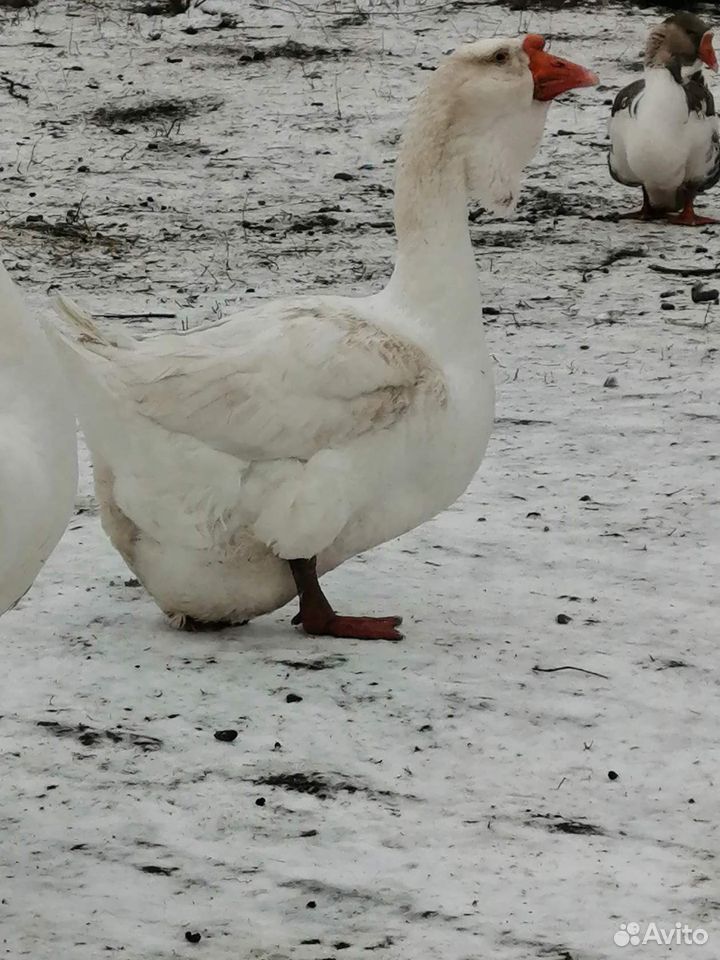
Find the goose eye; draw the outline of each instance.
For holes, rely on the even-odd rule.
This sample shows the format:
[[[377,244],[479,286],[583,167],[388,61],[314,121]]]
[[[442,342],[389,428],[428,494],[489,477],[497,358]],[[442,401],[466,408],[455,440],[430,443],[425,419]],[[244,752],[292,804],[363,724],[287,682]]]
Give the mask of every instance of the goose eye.
[[[506,63],[508,59],[508,55],[507,51],[501,50],[496,53],[493,58],[493,61],[498,64],[502,64]]]

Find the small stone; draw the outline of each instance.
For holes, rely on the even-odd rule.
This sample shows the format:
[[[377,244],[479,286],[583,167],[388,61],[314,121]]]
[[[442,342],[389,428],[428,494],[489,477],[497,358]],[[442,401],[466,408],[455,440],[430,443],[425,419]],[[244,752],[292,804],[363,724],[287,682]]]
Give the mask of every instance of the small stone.
[[[263,797],[259,797],[255,800],[255,804],[260,807],[265,806],[267,800]]]
[[[695,303],[717,302],[720,297],[720,294],[718,290],[713,288],[709,289],[705,289],[701,283],[696,283],[691,289],[691,300]]]
[[[556,620],[557,623],[563,625],[568,624],[573,619],[569,615],[562,613],[557,615]]]
[[[187,942],[195,944],[199,943],[202,938],[201,933],[197,932],[189,931],[185,931],[185,938]]]
[[[315,909],[317,905],[315,900],[309,900],[306,904],[306,908],[309,909]]]
[[[285,699],[287,703],[295,703],[300,702],[304,699],[301,696],[294,693],[288,693]]]
[[[661,309],[668,311],[673,311],[677,308],[672,302],[666,301],[661,302]]]
[[[334,179],[344,181],[351,181],[355,179],[354,175],[346,172],[339,172],[334,175]]]
[[[90,168],[86,165],[82,165],[77,168],[77,172],[82,173],[88,173],[90,172]]]
[[[694,804],[695,803],[695,799],[693,798],[689,798],[687,802],[690,804]]]
[[[226,742],[232,742],[238,737],[238,731],[233,729],[226,729],[222,730],[219,730],[214,733],[214,738],[219,741]]]
[[[618,383],[617,378],[613,375],[609,375],[606,379],[603,384],[604,387],[609,388],[618,388]]]
[[[613,781],[617,780],[619,778],[619,774],[613,770],[609,770],[607,775],[610,780]]]

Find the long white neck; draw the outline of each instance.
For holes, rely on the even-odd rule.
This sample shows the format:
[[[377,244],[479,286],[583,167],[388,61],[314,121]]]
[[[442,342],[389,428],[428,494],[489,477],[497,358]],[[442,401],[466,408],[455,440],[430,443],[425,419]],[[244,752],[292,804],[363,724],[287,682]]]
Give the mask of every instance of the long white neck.
[[[441,94],[430,87],[420,99],[406,131],[396,170],[395,197],[395,221],[397,240],[396,265],[386,293],[421,320],[446,313],[450,305],[458,322],[479,314],[479,287],[476,266],[468,232],[467,217],[468,194],[465,157],[458,142],[451,134],[451,111]]]
[[[467,219],[467,204],[470,191],[488,207],[503,211],[514,208],[522,170],[533,155],[542,134],[548,105],[533,101],[530,77],[522,95],[516,97],[511,109],[500,109],[497,101],[488,103],[484,117],[478,111],[471,126],[464,125],[458,114],[456,85],[451,71],[441,69],[417,103],[405,133],[396,172],[395,205],[397,252],[395,269],[383,296],[388,298],[411,326],[414,338],[442,345],[443,351],[460,352],[470,336],[481,337],[481,305],[478,272],[470,240]]]

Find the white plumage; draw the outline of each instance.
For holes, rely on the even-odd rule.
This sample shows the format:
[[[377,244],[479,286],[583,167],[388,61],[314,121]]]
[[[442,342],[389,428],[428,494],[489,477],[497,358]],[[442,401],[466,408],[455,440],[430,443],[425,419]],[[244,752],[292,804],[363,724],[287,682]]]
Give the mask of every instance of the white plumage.
[[[450,438],[462,428],[488,438],[493,396],[489,385],[473,391],[475,423],[462,423],[457,396],[450,399],[447,382],[429,353],[376,325],[382,313],[368,301],[321,298],[274,302],[202,331],[137,341],[131,349],[116,347],[100,337],[66,341],[67,361],[78,376],[82,423],[92,451],[104,523],[109,535],[167,613],[192,615],[197,620],[239,620],[262,613],[293,597],[295,590],[285,559],[318,555],[321,572],[351,555],[401,533],[451,503],[461,493],[480,460],[477,441],[465,450]],[[472,363],[480,379],[491,374],[489,360],[474,353]],[[61,302],[68,321],[78,315],[72,303]]]
[[[75,417],[71,411],[67,389],[47,338],[25,305],[5,268],[0,266],[0,615],[26,593],[65,530],[73,509],[77,483],[77,450]]]
[[[537,146],[548,106],[533,99],[533,78],[521,40],[496,39],[464,47],[435,74],[407,130],[396,183],[397,264],[387,289],[363,299],[325,296],[280,300],[258,306],[205,329],[132,341],[102,335],[71,301],[60,300],[61,326],[51,328],[77,394],[81,422],[91,448],[104,527],[121,554],[172,621],[234,622],[278,608],[298,592],[287,560],[316,557],[320,574],[359,552],[406,532],[450,505],[466,488],[483,456],[493,421],[493,374],[482,326],[477,272],[467,230],[467,184],[480,184],[486,201],[504,209],[515,202],[521,168]],[[592,81],[583,70],[564,89]],[[469,162],[474,153],[488,161],[482,168]]]

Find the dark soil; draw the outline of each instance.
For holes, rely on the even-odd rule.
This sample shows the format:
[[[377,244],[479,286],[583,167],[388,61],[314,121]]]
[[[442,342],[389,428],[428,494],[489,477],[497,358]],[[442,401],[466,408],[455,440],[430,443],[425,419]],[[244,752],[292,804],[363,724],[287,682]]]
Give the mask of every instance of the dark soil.
[[[136,12],[142,14],[149,16],[159,16],[174,17],[179,15],[188,11],[192,0],[151,0],[151,2],[142,3],[136,8]]]
[[[173,121],[178,122],[193,115],[210,113],[220,108],[222,101],[209,98],[201,98],[193,100],[183,100],[176,98],[169,98],[138,102],[130,105],[107,105],[96,110],[90,117],[91,121],[100,125],[112,128],[132,124],[149,124],[164,121]]]
[[[144,752],[152,752],[158,750],[162,747],[162,740],[148,735],[136,733],[119,728],[101,730],[81,723],[74,725],[68,725],[55,721],[42,720],[37,722],[37,726],[41,727],[59,738],[71,737],[84,746],[95,746],[109,743],[126,746],[138,747]]]

